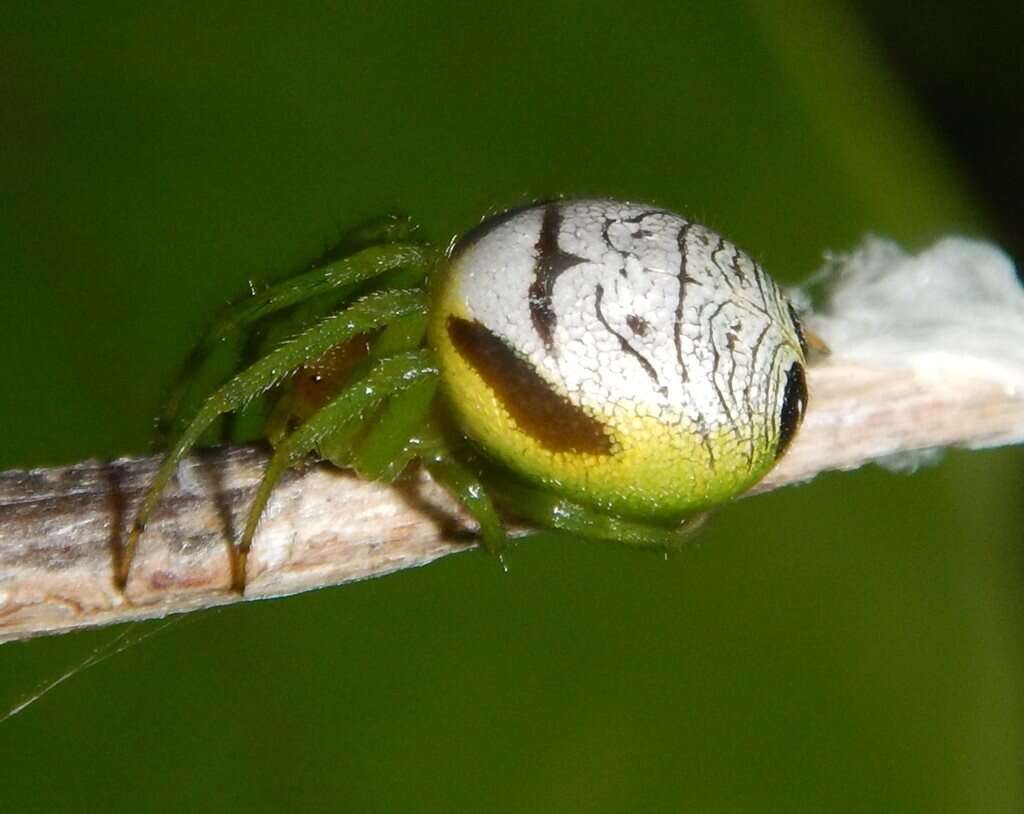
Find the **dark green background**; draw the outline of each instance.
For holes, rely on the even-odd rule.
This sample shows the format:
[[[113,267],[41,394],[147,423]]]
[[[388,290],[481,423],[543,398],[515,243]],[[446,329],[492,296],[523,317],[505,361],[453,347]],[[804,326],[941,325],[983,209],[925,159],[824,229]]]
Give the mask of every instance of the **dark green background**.
[[[902,478],[872,468],[735,504],[673,561],[623,548],[551,540],[512,551],[507,575],[484,555],[469,554],[373,582],[202,615],[79,675],[0,728],[0,808],[5,812],[102,811],[1020,811],[1024,806],[1024,559],[1021,448],[949,455],[940,467]],[[985,235],[989,228],[960,176],[960,162],[913,107],[853,13],[836,2],[647,2],[519,2],[476,7],[415,2],[362,5],[177,3],[23,4],[0,21],[0,338],[3,358],[1,467],[47,465],[144,451],[163,391],[193,340],[224,301],[313,257],[343,226],[396,207],[415,215],[439,241],[472,225],[483,212],[541,195],[598,193],[648,200],[694,215],[731,236],[787,283],[812,272],[825,249],[848,249],[868,230],[918,248],[950,230]],[[6,706],[113,635],[105,630],[0,648],[0,706]]]

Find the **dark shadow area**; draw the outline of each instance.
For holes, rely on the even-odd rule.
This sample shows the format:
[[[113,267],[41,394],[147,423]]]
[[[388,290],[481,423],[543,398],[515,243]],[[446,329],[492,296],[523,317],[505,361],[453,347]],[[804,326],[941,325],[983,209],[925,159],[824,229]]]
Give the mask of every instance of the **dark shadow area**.
[[[994,229],[994,239],[1014,257],[1022,280],[1021,261],[1024,256],[1024,208],[1020,204],[1020,192],[1024,185],[1024,152],[1021,135],[1024,113],[1020,100],[1024,74],[1020,39],[1024,24],[1024,4],[1017,2],[988,2],[975,9],[960,4],[932,3],[925,7],[868,0],[858,0],[854,4],[881,54],[913,95],[932,130],[955,160]]]
[[[126,492],[124,463],[117,461],[107,461],[99,465],[99,477],[106,485],[105,500],[109,513],[109,527],[108,548],[111,559],[111,582],[118,588],[118,575],[123,574],[127,564],[128,555],[125,534],[129,502]]]

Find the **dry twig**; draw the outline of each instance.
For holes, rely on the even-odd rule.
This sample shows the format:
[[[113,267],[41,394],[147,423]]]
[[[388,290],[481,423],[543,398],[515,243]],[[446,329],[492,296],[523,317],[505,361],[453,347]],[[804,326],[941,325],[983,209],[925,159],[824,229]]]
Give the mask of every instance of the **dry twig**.
[[[189,611],[243,600],[230,591],[230,560],[226,541],[234,537],[267,458],[256,448],[233,448],[190,458],[184,463],[144,535],[124,595],[114,588],[114,562],[129,518],[157,463],[154,458],[131,458],[108,463],[88,462],[58,469],[7,472],[0,476],[0,641]],[[936,447],[1002,445],[1024,441],[1024,390],[981,364],[941,364],[934,360],[935,337],[923,338],[929,352],[924,362],[911,354],[880,361],[856,352],[857,342],[826,319],[815,326],[833,346],[833,357],[818,361],[810,371],[811,408],[790,452],[751,494],[810,479],[821,471],[856,468],[867,462]],[[419,565],[474,547],[466,519],[448,496],[422,475],[397,488],[363,481],[321,465],[288,474],[274,494],[249,558],[246,600],[279,596],[376,576]],[[995,326],[993,357],[1005,361],[999,345],[1006,342],[1002,324]]]

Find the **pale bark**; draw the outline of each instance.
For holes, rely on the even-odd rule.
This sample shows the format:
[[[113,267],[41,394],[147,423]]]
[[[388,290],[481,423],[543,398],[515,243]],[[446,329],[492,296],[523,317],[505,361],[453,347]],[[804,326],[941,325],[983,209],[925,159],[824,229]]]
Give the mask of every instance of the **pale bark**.
[[[137,458],[0,474],[0,641],[178,613],[234,602],[285,595],[382,575],[475,547],[464,516],[446,493],[420,474],[395,487],[362,481],[323,465],[289,473],[274,493],[249,556],[245,597],[232,593],[228,540],[235,537],[267,457],[259,448],[234,448],[192,457],[184,463],[143,535],[124,594],[115,589],[114,563],[137,500],[153,474],[157,459]],[[750,495],[807,480],[824,471],[852,469],[869,462],[947,446],[979,447],[1019,443],[1024,439],[1024,367],[1020,362],[1024,293],[1016,300],[1011,279],[1006,294],[993,297],[996,310],[953,327],[970,328],[941,348],[941,334],[927,332],[909,315],[902,335],[887,316],[891,353],[873,347],[873,331],[853,331],[861,322],[832,315],[810,323],[832,346],[833,356],[817,360],[809,370],[810,408],[790,451]],[[897,318],[912,310],[906,303],[894,307]]]

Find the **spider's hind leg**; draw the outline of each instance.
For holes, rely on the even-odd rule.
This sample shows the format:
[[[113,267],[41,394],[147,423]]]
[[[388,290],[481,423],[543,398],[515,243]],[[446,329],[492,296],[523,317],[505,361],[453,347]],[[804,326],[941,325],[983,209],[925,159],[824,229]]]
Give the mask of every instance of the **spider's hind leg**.
[[[522,518],[538,527],[566,532],[585,539],[622,543],[647,548],[658,548],[668,552],[678,551],[687,543],[694,533],[704,525],[710,516],[710,512],[694,513],[680,522],[661,524],[623,519],[520,482],[502,474],[493,473],[486,476],[484,480],[495,500],[509,513]]]
[[[492,501],[488,489],[473,470],[462,463],[445,450],[440,450],[425,459],[424,465],[433,478],[443,486],[450,490],[477,523],[484,548],[490,553],[500,557],[507,543],[507,535],[503,522]]]

